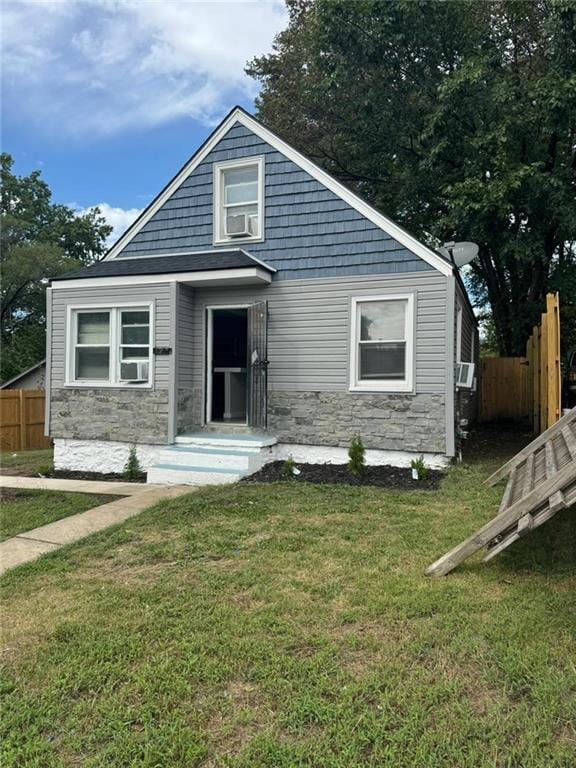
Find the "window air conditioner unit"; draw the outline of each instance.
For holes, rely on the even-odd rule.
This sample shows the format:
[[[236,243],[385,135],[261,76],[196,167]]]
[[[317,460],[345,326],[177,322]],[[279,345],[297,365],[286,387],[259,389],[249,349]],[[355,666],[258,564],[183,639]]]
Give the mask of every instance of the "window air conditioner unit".
[[[121,368],[126,368],[125,374],[122,370],[121,377],[122,380],[130,383],[137,383],[148,382],[149,378],[149,361],[129,362],[124,361],[122,364]]]
[[[233,214],[226,216],[225,222],[225,233],[227,237],[247,237],[253,234],[252,230],[254,217],[247,214]]]
[[[466,388],[470,389],[473,388],[474,382],[475,364],[471,363],[461,363],[463,362],[457,364],[456,369],[456,388]]]

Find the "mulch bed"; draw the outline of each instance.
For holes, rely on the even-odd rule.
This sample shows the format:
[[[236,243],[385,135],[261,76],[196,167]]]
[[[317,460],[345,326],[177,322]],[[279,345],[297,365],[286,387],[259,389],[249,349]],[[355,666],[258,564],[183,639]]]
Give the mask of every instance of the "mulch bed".
[[[128,481],[122,474],[114,473],[101,473],[89,471],[53,470],[42,476],[53,478],[79,480],[88,480],[112,482],[120,482],[124,483],[128,482],[141,483],[146,483],[146,473],[141,473],[139,476]]]
[[[412,480],[411,469],[391,466],[367,466],[361,479],[350,475],[346,465],[297,463],[300,474],[287,478],[283,472],[284,461],[277,461],[266,465],[258,472],[241,480],[248,483],[269,483],[286,481],[299,483],[306,482],[321,484],[339,484],[357,486],[374,486],[402,490],[434,490],[438,488],[443,475],[442,471],[430,470],[426,479]]]

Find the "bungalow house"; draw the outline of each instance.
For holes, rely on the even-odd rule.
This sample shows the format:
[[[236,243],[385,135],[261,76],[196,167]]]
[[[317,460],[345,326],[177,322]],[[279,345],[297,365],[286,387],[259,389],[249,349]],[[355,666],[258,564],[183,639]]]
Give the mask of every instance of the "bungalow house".
[[[271,460],[292,455],[296,461],[344,462],[349,441],[358,433],[366,444],[368,463],[404,465],[421,453],[432,466],[445,463],[456,454],[459,419],[472,417],[476,396],[472,390],[461,391],[455,382],[458,362],[474,360],[478,349],[476,322],[458,271],[450,261],[406,232],[246,113],[236,107],[98,264],[54,278],[48,291],[47,432],[54,440],[56,468],[120,472],[134,443],[150,482],[230,482]]]

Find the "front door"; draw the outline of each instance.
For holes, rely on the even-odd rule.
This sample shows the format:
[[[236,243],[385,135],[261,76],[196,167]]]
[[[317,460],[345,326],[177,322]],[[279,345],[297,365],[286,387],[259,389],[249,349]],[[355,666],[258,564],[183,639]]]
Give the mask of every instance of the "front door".
[[[248,309],[248,424],[252,427],[265,429],[267,425],[267,372],[268,368],[267,311],[267,301],[252,304]]]
[[[241,424],[247,424],[248,400],[248,309],[244,307],[215,307],[208,309],[207,383],[207,423],[219,422]]]

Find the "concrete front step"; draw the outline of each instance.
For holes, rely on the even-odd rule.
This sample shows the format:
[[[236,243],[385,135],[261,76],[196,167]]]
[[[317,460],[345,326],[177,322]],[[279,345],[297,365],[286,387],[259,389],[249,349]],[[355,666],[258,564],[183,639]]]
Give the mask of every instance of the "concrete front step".
[[[175,445],[162,451],[158,459],[158,463],[167,463],[182,466],[196,466],[222,468],[230,470],[237,470],[243,472],[255,471],[260,468],[262,462],[261,449],[256,447],[247,449],[241,448],[229,449],[213,447],[207,448],[196,445]]]
[[[276,439],[268,436],[207,433],[191,433],[178,436],[174,445],[166,447],[160,454],[156,463],[148,471],[148,483],[205,485],[232,483],[259,470],[266,461],[270,452],[270,447],[276,443]]]
[[[208,448],[212,447],[235,448],[262,448],[271,446],[276,444],[277,438],[266,435],[260,435],[248,434],[244,435],[236,434],[202,432],[196,433],[185,433],[177,436],[175,442],[178,445],[196,445]]]
[[[147,482],[152,484],[201,485],[214,485],[234,483],[241,479],[244,473],[211,467],[191,466],[184,466],[166,463],[157,463],[147,471]]]

